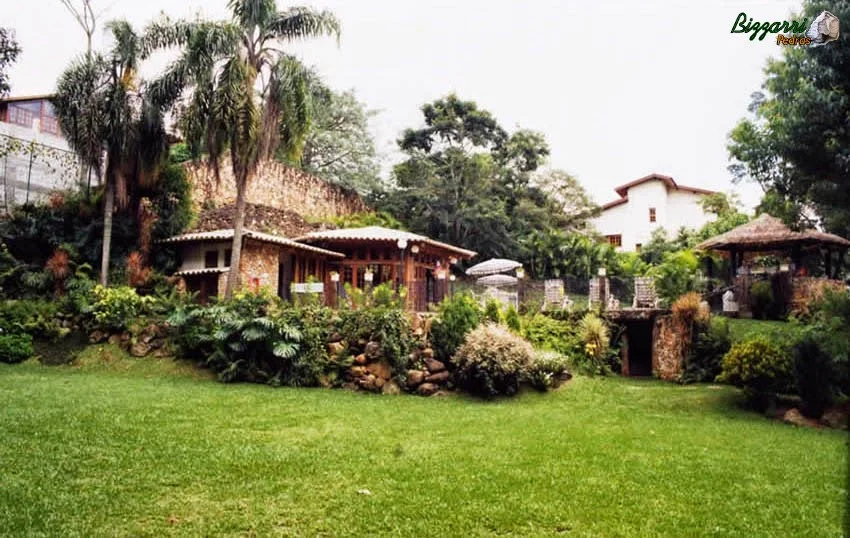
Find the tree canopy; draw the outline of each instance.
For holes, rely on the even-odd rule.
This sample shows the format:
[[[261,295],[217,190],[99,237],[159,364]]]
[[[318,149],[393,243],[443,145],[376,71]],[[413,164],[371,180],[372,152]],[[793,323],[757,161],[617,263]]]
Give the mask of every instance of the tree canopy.
[[[0,98],[8,96],[11,88],[7,71],[10,66],[14,63],[21,52],[21,48],[15,38],[14,31],[8,28],[0,27]]]
[[[758,182],[770,194],[764,209],[779,210],[789,225],[799,225],[807,213],[802,208],[810,206],[827,231],[850,237],[850,128],[846,119],[850,116],[850,52],[847,35],[843,32],[837,41],[818,47],[782,47],[782,59],[768,61],[765,71],[764,92],[754,93],[750,107],[751,117],[741,120],[730,133],[729,151],[733,162],[730,168],[738,178],[749,178]],[[803,4],[801,16],[811,20],[827,9],[841,20],[850,20],[850,3],[845,0],[830,2],[806,0]]]

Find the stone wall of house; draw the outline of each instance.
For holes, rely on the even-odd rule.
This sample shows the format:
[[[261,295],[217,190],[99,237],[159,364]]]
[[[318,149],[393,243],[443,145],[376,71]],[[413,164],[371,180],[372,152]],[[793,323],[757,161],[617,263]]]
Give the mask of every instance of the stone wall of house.
[[[247,202],[296,211],[301,215],[324,219],[366,211],[368,207],[363,200],[355,191],[331,184],[316,176],[277,162],[268,162],[261,165],[247,190]],[[206,207],[220,207],[235,202],[236,194],[234,179],[229,159],[223,159],[219,172],[219,178],[217,182],[214,172],[203,163],[187,164],[188,177],[193,189],[193,209],[197,212]]]
[[[681,333],[676,330],[672,315],[664,315],[655,317],[653,335],[652,368],[655,376],[664,380],[677,380],[682,372],[683,364]]]
[[[273,244],[261,243],[254,241],[248,241],[242,251],[242,259],[240,265],[240,272],[241,288],[249,290],[255,290],[261,288],[268,288],[272,294],[278,294],[279,255],[280,247]]]

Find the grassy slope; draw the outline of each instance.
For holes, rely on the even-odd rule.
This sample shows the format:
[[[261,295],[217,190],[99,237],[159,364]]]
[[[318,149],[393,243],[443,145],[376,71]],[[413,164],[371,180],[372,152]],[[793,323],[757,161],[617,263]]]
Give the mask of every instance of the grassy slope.
[[[131,361],[114,357],[107,368],[91,352],[80,367],[46,367],[36,364],[0,365],[0,433],[0,535],[108,535],[487,536],[500,535],[639,536],[644,535],[839,536],[845,497],[846,444],[842,433],[793,428],[735,409],[732,389],[616,379],[578,378],[556,393],[523,395],[515,400],[485,403],[458,398],[381,397],[338,391],[221,385],[166,361]]]

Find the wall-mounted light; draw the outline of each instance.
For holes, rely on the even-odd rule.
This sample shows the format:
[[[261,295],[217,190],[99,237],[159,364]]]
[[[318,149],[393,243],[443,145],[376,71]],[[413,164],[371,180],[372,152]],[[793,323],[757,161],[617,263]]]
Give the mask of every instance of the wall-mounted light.
[[[411,246],[411,252],[414,254],[420,253],[419,252],[420,249],[419,246],[415,244]]]
[[[436,273],[436,275],[437,279],[442,280],[444,280],[446,277],[446,271],[442,269],[438,269]]]
[[[457,264],[458,262],[458,258],[453,256],[449,258],[449,263],[453,265]]]
[[[451,274],[449,278],[449,280],[453,282],[456,281],[456,275],[452,274]]]
[[[523,267],[518,267],[516,270],[516,277],[520,279],[523,279],[525,275],[525,272]]]
[[[370,283],[372,282],[374,278],[374,274],[371,269],[366,269],[365,273],[364,274],[364,281]]]
[[[333,271],[330,273],[330,277],[331,281],[336,283],[340,281],[340,275],[338,272],[334,271]]]
[[[408,245],[408,241],[404,238],[400,238],[397,242],[397,247],[402,250],[406,249]]]
[[[602,267],[601,266],[598,270],[598,273],[597,273],[599,277],[604,277],[607,275],[607,271],[606,268]]]
[[[790,265],[787,263],[782,263],[779,268],[781,272],[789,272],[790,270]]]

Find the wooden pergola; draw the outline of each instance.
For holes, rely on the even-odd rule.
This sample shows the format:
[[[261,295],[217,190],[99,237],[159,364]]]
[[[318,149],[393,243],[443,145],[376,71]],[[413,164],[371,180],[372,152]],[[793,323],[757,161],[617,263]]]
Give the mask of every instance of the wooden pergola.
[[[737,269],[747,253],[787,253],[795,265],[799,267],[803,254],[812,251],[817,251],[823,256],[827,278],[836,278],[843,262],[843,256],[850,246],[850,241],[837,235],[811,230],[797,232],[790,229],[779,219],[767,214],[763,214],[752,221],[703,242],[696,246],[696,250],[726,252],[730,256],[733,279],[737,274]],[[838,263],[832,264],[833,253],[838,253]]]

